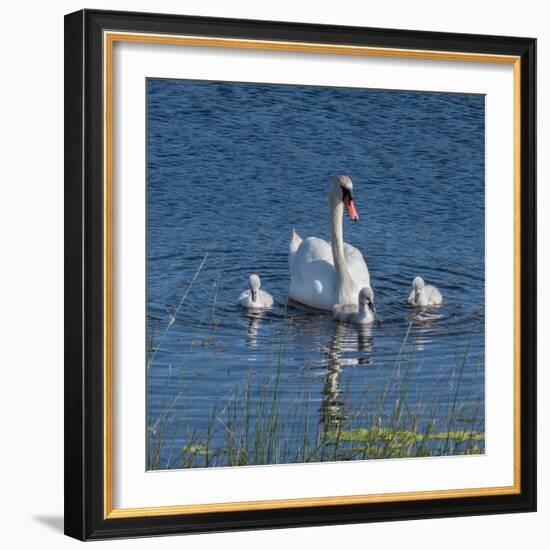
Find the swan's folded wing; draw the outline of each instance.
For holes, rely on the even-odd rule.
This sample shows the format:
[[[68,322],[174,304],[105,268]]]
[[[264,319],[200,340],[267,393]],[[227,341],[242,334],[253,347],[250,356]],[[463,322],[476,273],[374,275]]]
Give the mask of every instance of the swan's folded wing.
[[[439,290],[435,287],[431,285],[426,285],[426,295],[430,303],[434,304],[435,305],[440,305],[442,302],[442,296]]]
[[[309,306],[330,311],[334,303],[334,296],[336,281],[336,272],[334,267],[331,247],[328,242],[316,237],[309,237],[304,239],[295,255],[291,272],[289,295],[291,299]]]
[[[336,304],[333,309],[334,312],[338,312],[340,314],[355,314],[359,311],[357,305],[351,304]]]
[[[322,239],[315,237],[310,237],[303,239],[294,232],[289,247],[289,265],[291,277],[298,275],[308,280],[309,275],[304,272],[308,265],[319,260],[333,264],[331,247],[327,242]]]
[[[267,308],[272,306],[274,302],[273,297],[267,292],[262,289],[259,290],[259,295],[261,306]]]
[[[298,256],[301,262],[312,262],[322,260],[333,265],[333,259],[331,245],[326,241],[317,237],[309,237],[305,239],[300,247]]]
[[[289,266],[290,271],[292,271],[294,264],[296,254],[299,248],[303,241],[302,237],[299,236],[297,232],[293,228],[292,235],[289,246],[289,254],[288,258]]]
[[[250,290],[246,290],[242,292],[239,297],[238,302],[239,305],[246,306],[248,302],[250,294]]]
[[[354,281],[360,288],[367,286],[371,287],[369,270],[362,253],[356,248],[348,243],[344,243],[344,253],[348,270]]]
[[[347,321],[358,312],[358,306],[351,304],[336,304],[333,309],[333,319],[340,321]]]

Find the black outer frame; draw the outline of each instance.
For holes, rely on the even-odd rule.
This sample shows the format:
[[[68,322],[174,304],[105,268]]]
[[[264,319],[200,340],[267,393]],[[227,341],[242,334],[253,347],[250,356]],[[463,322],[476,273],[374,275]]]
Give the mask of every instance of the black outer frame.
[[[536,39],[336,26],[91,10],[83,10],[65,16],[65,469],[65,534],[82,540],[320,525],[536,511],[536,81]],[[104,519],[103,504],[103,107],[103,53],[102,34],[104,30],[273,40],[512,55],[521,56],[521,409],[521,493],[514,495],[456,498],[375,504],[359,504],[117,519]]]

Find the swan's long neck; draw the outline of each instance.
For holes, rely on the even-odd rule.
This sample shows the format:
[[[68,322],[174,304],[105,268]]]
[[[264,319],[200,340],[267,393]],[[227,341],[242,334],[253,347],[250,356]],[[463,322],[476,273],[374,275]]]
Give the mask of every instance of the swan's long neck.
[[[331,199],[330,204],[331,241],[332,252],[334,263],[338,278],[337,289],[337,294],[340,295],[343,287],[347,284],[352,282],[352,279],[347,268],[344,253],[343,226],[343,201]]]

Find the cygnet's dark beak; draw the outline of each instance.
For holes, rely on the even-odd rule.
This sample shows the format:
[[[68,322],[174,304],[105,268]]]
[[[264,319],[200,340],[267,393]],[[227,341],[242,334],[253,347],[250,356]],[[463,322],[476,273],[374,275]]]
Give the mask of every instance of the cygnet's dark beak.
[[[257,296],[257,290],[255,289],[251,289],[252,301],[255,302],[256,302]]]

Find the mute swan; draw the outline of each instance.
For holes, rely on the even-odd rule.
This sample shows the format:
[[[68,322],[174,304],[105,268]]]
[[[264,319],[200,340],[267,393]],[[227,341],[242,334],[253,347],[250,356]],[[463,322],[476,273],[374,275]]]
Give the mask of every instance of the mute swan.
[[[358,305],[346,304],[336,304],[333,309],[333,316],[335,320],[343,322],[351,322],[355,324],[365,324],[372,323],[374,320],[375,307],[374,306],[374,297],[372,289],[369,287],[365,287],[359,292],[358,301]]]
[[[345,205],[351,219],[357,222],[359,218],[353,200],[353,182],[348,176],[339,175],[332,178],[329,193],[329,209],[331,236],[331,243],[317,237],[310,237],[303,239],[293,230],[289,251],[290,284],[289,297],[293,300],[315,308],[331,311],[335,304],[357,304],[359,291],[362,287],[370,287],[370,277],[367,265],[360,251],[343,241],[343,211]]]
[[[424,281],[421,277],[417,276],[413,281],[412,285],[413,289],[408,298],[408,304],[415,306],[420,306],[422,307],[442,304],[443,301],[442,296],[438,289],[434,286],[430,285],[425,285]]]
[[[273,298],[269,293],[261,289],[261,281],[259,276],[253,273],[249,278],[249,290],[243,291],[240,296],[238,302],[240,306],[250,309],[261,309],[270,308],[273,304]]]

